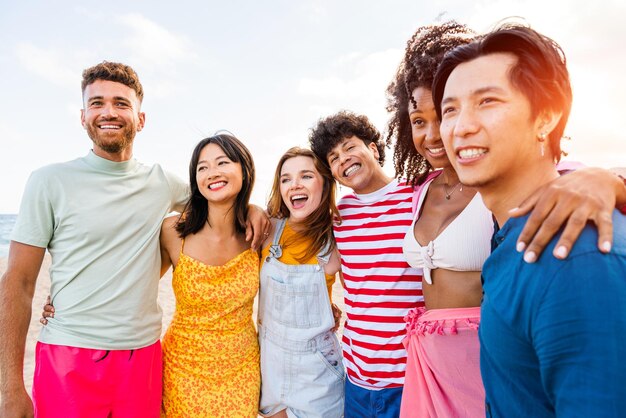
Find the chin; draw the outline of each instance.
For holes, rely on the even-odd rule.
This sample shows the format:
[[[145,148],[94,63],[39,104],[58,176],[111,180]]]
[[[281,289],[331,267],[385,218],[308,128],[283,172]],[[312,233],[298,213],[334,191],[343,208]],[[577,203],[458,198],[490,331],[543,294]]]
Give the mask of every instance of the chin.
[[[299,223],[305,221],[310,214],[311,213],[295,212],[297,213],[291,212],[290,213],[290,218],[292,222],[294,222]]]
[[[464,186],[475,188],[479,188],[488,186],[493,184],[494,180],[487,177],[484,177],[472,175],[463,175],[462,173],[458,173],[459,179]]]

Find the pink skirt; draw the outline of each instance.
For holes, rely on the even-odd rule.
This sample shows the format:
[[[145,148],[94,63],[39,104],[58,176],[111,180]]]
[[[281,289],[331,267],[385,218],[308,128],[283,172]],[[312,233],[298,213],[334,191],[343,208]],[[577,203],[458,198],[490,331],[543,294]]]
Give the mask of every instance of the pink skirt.
[[[485,416],[484,401],[485,396],[479,366],[479,342],[477,332],[480,319],[480,306],[470,308],[438,309],[429,310],[418,308],[411,310],[405,318],[407,325],[407,336],[403,342],[407,351],[406,373],[400,414],[400,418],[443,418],[463,417],[472,418]]]

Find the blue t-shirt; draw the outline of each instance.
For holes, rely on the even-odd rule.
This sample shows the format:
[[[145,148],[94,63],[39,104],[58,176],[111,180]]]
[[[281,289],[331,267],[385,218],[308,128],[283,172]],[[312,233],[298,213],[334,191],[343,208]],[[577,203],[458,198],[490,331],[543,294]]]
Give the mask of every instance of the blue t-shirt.
[[[553,239],[537,262],[528,265],[515,249],[516,241],[527,218],[511,218],[494,237],[495,249],[483,267],[484,290],[479,335],[481,345],[480,358],[482,376],[486,392],[486,412],[488,417],[622,417],[626,415],[626,217],[614,211],[614,244],[610,254],[601,254],[597,249],[597,230],[591,226],[586,226],[566,260],[555,259],[551,254],[557,239]]]

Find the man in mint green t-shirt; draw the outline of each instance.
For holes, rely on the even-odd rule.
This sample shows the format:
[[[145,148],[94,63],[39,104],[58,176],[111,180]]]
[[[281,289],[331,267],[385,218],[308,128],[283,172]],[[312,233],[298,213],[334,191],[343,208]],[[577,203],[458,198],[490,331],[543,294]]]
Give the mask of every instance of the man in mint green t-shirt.
[[[187,198],[188,188],[181,180],[165,171],[159,165],[147,166],[136,161],[132,154],[134,136],[144,127],[145,115],[140,109],[144,91],[134,70],[124,64],[104,62],[83,71],[81,122],[93,143],[93,148],[86,156],[69,162],[50,165],[33,172],[26,186],[18,218],[11,239],[8,268],[0,282],[0,305],[4,307],[0,320],[0,333],[4,342],[0,346],[0,417],[40,416],[51,417],[116,416],[125,417],[159,417],[161,402],[161,311],[157,303],[158,282],[160,275],[159,233],[163,218],[173,210],[180,210]],[[23,356],[34,288],[46,249],[51,253],[51,300],[55,307],[55,315],[41,332],[37,348],[32,403],[23,384]]]
[[[143,89],[133,69],[123,64],[104,62],[84,71],[82,84],[83,96],[81,122],[93,142],[93,149],[84,157],[68,162],[46,166],[34,172],[28,181],[12,237],[8,268],[2,281],[0,293],[7,315],[0,320],[0,331],[5,341],[0,351],[2,378],[2,413],[19,416],[32,414],[32,407],[22,381],[23,353],[34,285],[47,247],[51,255],[51,298],[57,314],[41,332],[37,348],[37,362],[33,390],[34,409],[38,416],[96,416],[104,408],[114,415],[123,411],[123,416],[158,416],[161,390],[160,351],[161,312],[157,302],[158,281],[160,272],[159,245],[160,225],[166,214],[184,204],[188,189],[182,181],[166,172],[159,166],[144,166],[131,157],[134,135],[144,127],[145,114],[140,111]]]

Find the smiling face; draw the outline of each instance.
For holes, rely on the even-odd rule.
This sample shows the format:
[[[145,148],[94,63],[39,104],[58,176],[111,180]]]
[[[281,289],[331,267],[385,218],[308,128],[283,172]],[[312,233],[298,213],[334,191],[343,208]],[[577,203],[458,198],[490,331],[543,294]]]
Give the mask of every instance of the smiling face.
[[[518,59],[513,55],[508,53],[493,53],[458,65],[451,73],[446,83],[442,101],[442,115],[441,134],[450,159],[462,182],[467,185],[482,188],[507,184],[508,179],[525,178],[536,169],[537,162],[540,158],[540,145],[537,140],[539,132],[546,127],[540,117],[532,118],[530,102],[509,80],[508,72]]]
[[[288,159],[283,163],[280,174],[280,193],[284,203],[289,211],[291,220],[297,222],[303,221],[318,208],[322,199],[324,181],[322,177],[315,167],[313,159],[306,156],[298,156]]]
[[[416,151],[426,159],[434,169],[449,167],[450,162],[447,156],[440,133],[440,125],[432,98],[431,90],[423,87],[419,87],[413,90],[412,96],[416,106],[409,100],[408,110],[411,127],[412,138]]]
[[[368,145],[356,136],[344,139],[335,146],[327,155],[327,160],[334,178],[341,184],[354,190],[355,193],[362,194],[372,193],[390,182],[379,164],[379,155],[375,142]]]
[[[243,178],[241,163],[234,162],[228,157],[219,145],[210,143],[201,150],[196,170],[196,180],[199,191],[210,203],[233,203],[242,188]]]
[[[86,86],[83,95],[83,108],[81,112],[81,123],[94,143],[94,153],[104,158],[118,161],[128,159],[132,156],[132,143],[137,132],[142,130],[145,122],[145,114],[140,111],[140,103],[137,97],[135,90],[121,83],[107,80],[98,80]]]

